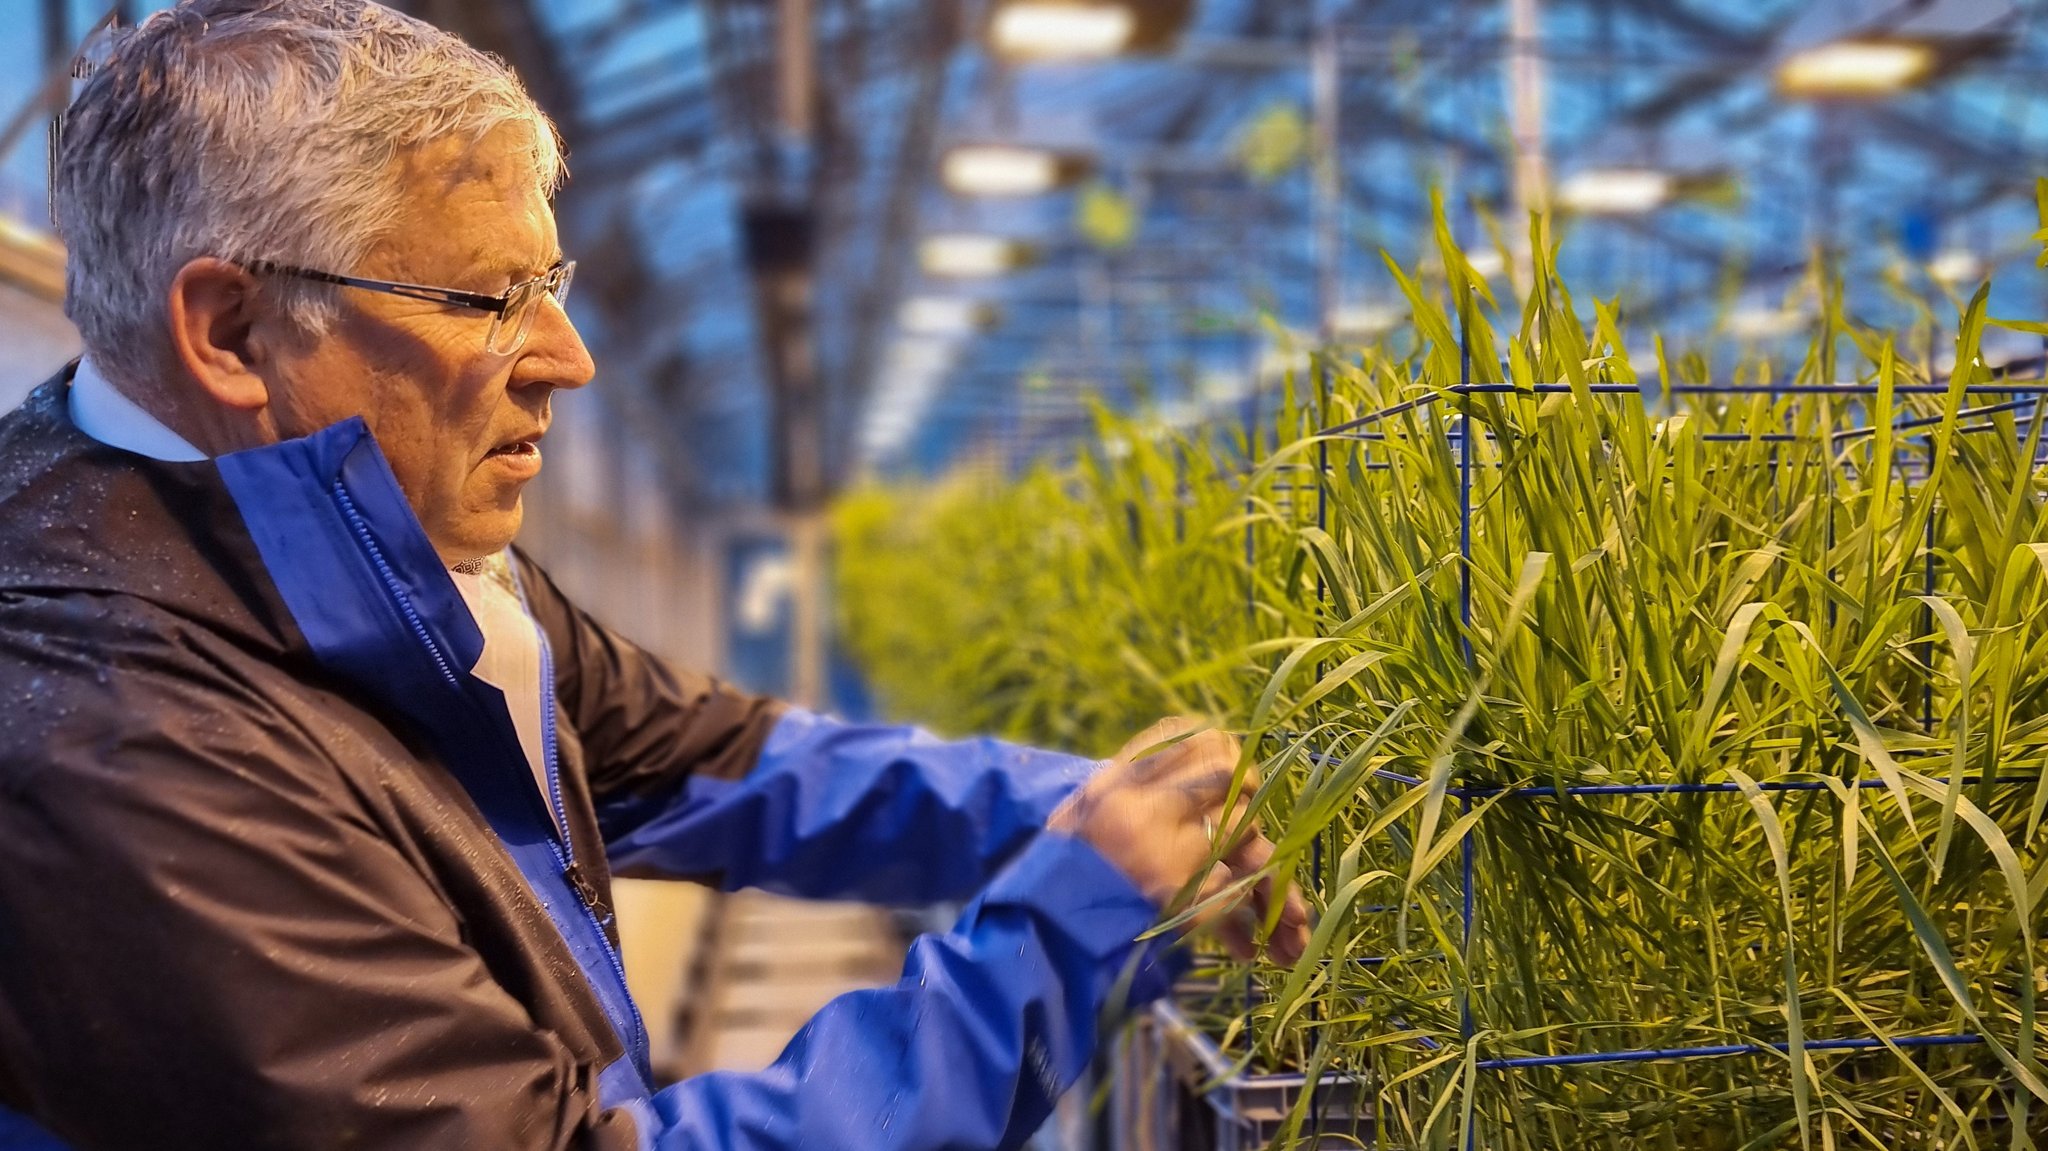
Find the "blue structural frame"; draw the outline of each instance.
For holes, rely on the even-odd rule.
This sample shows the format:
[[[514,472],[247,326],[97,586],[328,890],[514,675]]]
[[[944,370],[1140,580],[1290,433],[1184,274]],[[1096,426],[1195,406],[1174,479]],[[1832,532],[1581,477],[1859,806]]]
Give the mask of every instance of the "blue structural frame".
[[[1329,445],[1336,440],[1383,441],[1387,434],[1370,430],[1376,423],[1447,400],[1459,402],[1460,426],[1446,435],[1457,443],[1459,466],[1462,647],[1468,667],[1475,663],[1471,642],[1472,613],[1473,467],[1470,396],[1490,394],[1570,394],[1572,384],[1473,384],[1470,345],[1461,326],[1459,384],[1316,430],[1315,520],[1319,529],[1328,530]],[[1737,1043],[1605,1050],[1475,1060],[1473,1067],[1486,1071],[1752,1056],[1790,1052],[1790,1043]],[[1449,786],[1445,792],[1468,814],[1474,800],[1736,793],[1742,788],[1733,782],[1543,786]],[[1678,385],[1652,392],[1637,384],[1584,384],[1591,394],[1648,397],[1741,395],[1857,397],[1877,395],[1876,384],[1848,383],[1836,385]],[[1915,1050],[1984,1044],[1982,1035],[1960,1032],[1881,1039],[1865,1035],[1803,1040],[1803,1051],[1850,1052],[1887,1049]],[[1957,416],[1972,419],[2037,407],[2048,394],[2048,379],[1988,381],[1963,387],[1965,395],[2011,398],[1961,410]],[[1461,835],[1459,896],[1463,955],[1468,970],[1477,909],[1477,850],[1471,829]],[[1814,438],[1790,433],[1706,433],[1700,437],[1707,442],[1794,443]],[[1247,461],[1257,459],[1262,434],[1255,391],[1245,407]],[[1757,789],[1767,792],[1827,791],[1829,780],[1758,780]],[[1329,410],[1329,363],[1319,354],[1314,361],[1317,415]],[[1459,991],[1460,1038],[1468,1044],[1478,1032],[1468,992]],[[1893,395],[1947,396],[1949,384],[1895,384]],[[1994,786],[2040,783],[2035,775],[1997,776],[1957,782]],[[1944,417],[1921,417],[1892,424],[1895,434],[1938,426]],[[1425,780],[1377,769],[1372,776],[1408,787],[1423,786]],[[1835,443],[1875,433],[1873,427],[1834,430],[1829,439]],[[1312,845],[1311,872],[1321,878],[1324,850],[1320,835]],[[1244,548],[1248,568],[1256,559],[1255,528],[1246,524]],[[1924,569],[1927,592],[1935,591],[1935,557],[1930,545]],[[1860,790],[1884,787],[1881,778],[1835,781]],[[1932,727],[1932,684],[1926,688],[1923,720]],[[1982,422],[1958,426],[1959,433],[1991,430],[1996,424]],[[1297,493],[1309,485],[1275,483],[1274,490]],[[1318,1085],[1310,1082],[1310,1117],[1320,1117],[1312,1097]],[[1470,1151],[1476,1134],[1468,1129],[1465,1146]],[[1927,531],[1932,542],[1935,517],[1929,516]],[[1328,593],[1318,576],[1318,601]],[[1309,757],[1328,760],[1326,753],[1310,750]],[[1255,501],[1247,495],[1247,513],[1255,511]],[[2048,339],[2044,339],[2044,364],[2048,364]],[[1256,608],[1248,587],[1248,612]]]

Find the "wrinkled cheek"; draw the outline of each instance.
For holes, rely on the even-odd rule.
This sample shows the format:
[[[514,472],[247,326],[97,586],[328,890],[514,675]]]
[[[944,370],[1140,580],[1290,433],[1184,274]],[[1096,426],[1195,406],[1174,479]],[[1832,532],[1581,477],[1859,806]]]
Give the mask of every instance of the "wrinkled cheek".
[[[432,526],[433,521],[432,474],[422,472],[410,457],[386,449],[386,459],[403,496],[424,525]]]
[[[474,514],[500,513],[518,506],[525,484],[514,480],[487,466],[476,470],[470,474],[462,503],[464,508]]]

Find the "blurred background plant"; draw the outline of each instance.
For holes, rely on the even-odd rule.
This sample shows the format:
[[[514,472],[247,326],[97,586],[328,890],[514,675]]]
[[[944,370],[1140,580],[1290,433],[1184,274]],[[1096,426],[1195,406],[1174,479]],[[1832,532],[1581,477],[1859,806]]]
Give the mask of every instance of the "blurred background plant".
[[[1267,780],[1257,807],[1321,914],[1310,958],[1291,972],[1214,966],[1185,1007],[1246,1070],[1309,1069],[1365,1077],[1382,1137],[1409,1147],[2032,1146],[2048,1108],[2041,1053],[2042,756],[2048,737],[2048,552],[2039,385],[2003,385],[1976,352],[1990,321],[1980,289],[1954,321],[1954,373],[1939,371],[1927,343],[1854,323],[1825,267],[1812,270],[1800,304],[1814,317],[1810,345],[1796,364],[1757,358],[1710,380],[1707,358],[1657,344],[1641,368],[1631,361],[1623,300],[1594,302],[1583,324],[1539,227],[1530,291],[1498,310],[1489,284],[1443,229],[1428,272],[1391,266],[1412,318],[1361,352],[1312,354],[1230,420],[1180,427],[1103,413],[1090,451],[1011,481],[968,469],[936,491],[865,490],[839,517],[848,636],[890,708],[956,730],[989,730],[1101,754],[1159,712],[1198,710],[1241,732]],[[1502,1061],[1752,1043],[1785,1047],[1723,1058],[1515,1067]],[[1632,789],[1705,784],[1693,794]]]

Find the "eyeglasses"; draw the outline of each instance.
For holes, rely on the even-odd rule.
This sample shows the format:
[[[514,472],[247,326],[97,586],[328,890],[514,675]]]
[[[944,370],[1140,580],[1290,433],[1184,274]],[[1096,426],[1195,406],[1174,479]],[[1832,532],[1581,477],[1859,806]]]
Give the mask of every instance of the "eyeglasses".
[[[339,275],[265,261],[252,261],[246,266],[255,273],[282,275],[478,310],[492,314],[493,320],[486,338],[486,349],[493,354],[510,355],[522,348],[544,297],[552,296],[558,304],[566,304],[577,262],[564,260],[540,275],[510,286],[504,294],[494,296],[448,288]]]

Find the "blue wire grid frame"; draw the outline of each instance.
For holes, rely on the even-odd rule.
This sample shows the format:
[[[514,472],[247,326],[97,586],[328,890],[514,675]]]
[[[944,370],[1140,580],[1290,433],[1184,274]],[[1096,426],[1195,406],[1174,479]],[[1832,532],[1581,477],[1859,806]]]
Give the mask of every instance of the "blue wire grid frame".
[[[1314,483],[1272,484],[1287,506],[1312,489],[1316,526],[1327,531],[1330,444],[1347,440],[1367,445],[1387,438],[1374,425],[1435,404],[1459,403],[1458,423],[1444,433],[1456,449],[1460,496],[1460,611],[1464,657],[1472,665],[1473,467],[1470,396],[1569,394],[1578,389],[1568,384],[1472,383],[1471,352],[1461,329],[1459,384],[1318,429]],[[1788,1054],[1790,1042],[1746,1042],[1589,1050],[1475,1060],[1473,1066],[1482,1071],[1509,1072],[1526,1069]],[[1741,792],[1739,783],[1707,782],[1497,786],[1450,785],[1445,792],[1466,814],[1476,799],[1531,801],[1628,796],[1718,795]],[[1580,385],[1593,395],[1633,396],[1670,405],[1676,398],[1721,396],[1818,397],[1849,401],[1878,395],[1879,385],[1856,382],[1831,385],[1676,385],[1666,389],[1611,383]],[[1959,410],[1957,432],[1978,433],[1997,429],[1990,416],[2025,412],[2040,420],[2039,404],[2048,394],[2048,379],[1995,379],[1962,387],[1964,396],[1987,401]],[[1958,1032],[1881,1038],[1863,1035],[1802,1039],[1806,1052],[1912,1051],[1984,1044],[1982,1034]],[[1478,908],[1477,852],[1471,828],[1461,834],[1458,893],[1461,945],[1469,956]],[[1701,433],[1703,442],[1783,444],[1813,442],[1813,435],[1774,433]],[[1918,436],[1932,452],[1926,432],[1943,423],[1944,416],[1901,419],[1890,426],[1902,447]],[[1813,792],[1829,790],[1829,781],[1818,778],[1761,779],[1756,785],[1763,792]],[[1459,994],[1460,1038],[1469,1044],[1478,1033],[1466,979]],[[2039,775],[1997,775],[1956,781],[1958,785],[2040,785]],[[1928,517],[1925,582],[1928,595],[1937,590],[1933,535],[1939,504]],[[1256,458],[1261,436],[1255,398],[1245,409],[1246,449]],[[1894,385],[1894,396],[1948,396],[1948,383]],[[1315,361],[1317,413],[1329,409],[1328,365],[1319,355]],[[1873,434],[1879,429],[1862,425],[1828,432],[1831,445]],[[1406,787],[1425,786],[1422,779],[1376,768],[1370,776]],[[1311,873],[1322,878],[1324,848],[1321,835],[1312,845]],[[1837,782],[1863,791],[1885,787],[1883,780],[1861,778]],[[1244,545],[1248,567],[1256,559],[1254,528],[1247,524]],[[1922,706],[1925,727],[1933,729],[1931,680]],[[1321,1086],[1309,1083],[1311,1118],[1323,1112],[1313,1097]],[[2032,463],[2048,466],[2048,435]],[[1387,962],[1384,956],[1351,961],[1371,966]],[[1311,749],[1308,755],[1327,761],[1335,758]],[[1318,602],[1327,594],[1318,577]]]

